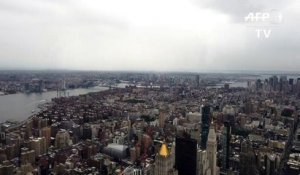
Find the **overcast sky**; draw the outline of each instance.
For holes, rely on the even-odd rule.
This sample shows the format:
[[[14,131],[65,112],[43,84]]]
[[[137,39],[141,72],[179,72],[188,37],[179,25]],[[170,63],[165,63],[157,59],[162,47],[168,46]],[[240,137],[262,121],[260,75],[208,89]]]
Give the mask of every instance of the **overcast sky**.
[[[113,70],[136,70],[173,71],[190,71],[253,70],[277,70],[300,71],[300,0],[294,0],[0,0],[0,68],[41,69]],[[261,27],[245,24],[244,17],[253,12],[270,12],[275,10],[283,15],[282,21],[274,26]],[[270,38],[257,37],[256,29],[271,29]]]

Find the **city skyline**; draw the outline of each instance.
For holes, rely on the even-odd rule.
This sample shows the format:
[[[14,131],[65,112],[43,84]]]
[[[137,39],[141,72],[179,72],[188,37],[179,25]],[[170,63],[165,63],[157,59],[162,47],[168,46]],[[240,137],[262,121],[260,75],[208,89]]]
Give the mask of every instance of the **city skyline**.
[[[29,1],[7,0],[0,2],[0,22],[0,35],[2,39],[0,43],[0,69],[69,70],[140,71],[218,72],[243,70],[252,71],[297,71],[300,65],[299,56],[299,32],[297,32],[300,4],[295,0],[283,1],[276,0],[271,3],[267,1],[245,1],[231,0],[226,3],[222,3],[215,1],[178,0],[174,1],[138,1],[132,0],[124,2],[117,0],[109,2],[83,1]],[[257,38],[255,28],[247,26],[244,20],[250,13],[269,12],[275,9],[282,14],[283,20],[277,26],[269,26],[272,30],[269,38]]]

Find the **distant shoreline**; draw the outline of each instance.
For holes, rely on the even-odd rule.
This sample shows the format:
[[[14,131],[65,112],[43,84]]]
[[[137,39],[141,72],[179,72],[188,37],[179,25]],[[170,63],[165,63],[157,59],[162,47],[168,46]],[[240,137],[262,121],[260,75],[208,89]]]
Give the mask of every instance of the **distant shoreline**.
[[[6,121],[11,119],[13,121],[17,122],[21,122],[25,120],[33,115],[38,113],[39,112],[38,105],[40,105],[39,101],[44,100],[50,103],[51,99],[59,97],[64,97],[62,96],[57,96],[57,95],[56,91],[46,91],[48,92],[38,93],[33,93],[26,95],[26,93],[22,93],[12,94],[0,96],[0,113],[2,117],[0,123],[5,123]],[[107,90],[110,88],[98,86],[94,86],[96,87],[88,88],[84,88],[72,89],[66,90],[70,92],[65,94],[67,95],[65,97],[77,96],[94,92],[98,92]],[[34,111],[34,113],[31,112]]]

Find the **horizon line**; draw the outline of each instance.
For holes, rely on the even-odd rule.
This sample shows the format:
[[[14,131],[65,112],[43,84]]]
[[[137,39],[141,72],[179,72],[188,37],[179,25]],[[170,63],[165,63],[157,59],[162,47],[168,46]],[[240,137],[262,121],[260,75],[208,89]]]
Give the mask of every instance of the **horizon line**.
[[[187,73],[194,74],[201,73],[199,74],[208,73],[215,74],[213,73],[219,74],[217,73],[226,74],[300,74],[300,71],[292,70],[204,70],[198,71],[190,70],[192,71],[186,70],[141,70],[135,69],[129,70],[123,69],[125,70],[118,69],[112,70],[114,69],[101,69],[103,70],[97,69],[89,69],[91,70],[85,69],[79,69],[59,68],[8,68],[0,67],[0,71],[41,71],[58,72],[62,71],[69,72],[115,72],[144,73]]]

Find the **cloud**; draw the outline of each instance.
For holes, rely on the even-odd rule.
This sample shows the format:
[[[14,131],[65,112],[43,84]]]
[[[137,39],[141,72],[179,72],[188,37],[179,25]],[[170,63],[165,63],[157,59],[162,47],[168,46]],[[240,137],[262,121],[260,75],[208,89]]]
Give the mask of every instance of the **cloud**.
[[[227,1],[219,0],[192,0],[192,2],[204,8],[208,8],[213,9],[222,13],[230,15],[233,22],[244,22],[244,17],[248,15],[249,13],[264,12],[269,12],[273,9],[275,9],[279,11],[283,10],[290,4],[295,0],[288,0],[284,1],[280,0],[271,0],[273,1],[265,0],[225,0]]]
[[[295,1],[284,1],[274,0],[272,4],[268,4],[265,0],[258,1],[236,0],[221,1],[216,0],[208,1],[164,0],[148,0],[144,1],[136,0],[116,0],[106,1],[84,0],[2,0],[0,4],[0,64],[9,67],[32,68],[44,68],[98,70],[170,70],[193,71],[255,69],[273,70],[278,69],[283,70],[296,69],[300,66],[299,55],[299,36],[298,32],[299,22],[299,3]],[[279,8],[284,17],[283,23],[272,29],[271,37],[267,39],[257,39],[254,28],[248,27],[240,20],[252,10],[259,10]]]

